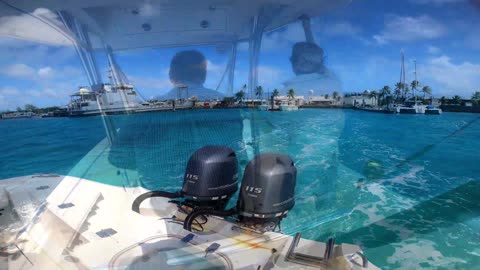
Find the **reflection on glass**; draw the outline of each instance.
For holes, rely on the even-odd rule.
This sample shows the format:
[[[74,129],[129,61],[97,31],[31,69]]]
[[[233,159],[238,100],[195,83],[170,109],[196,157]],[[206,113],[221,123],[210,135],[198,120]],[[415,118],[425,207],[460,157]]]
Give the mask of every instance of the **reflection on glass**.
[[[294,89],[297,96],[308,96],[311,90],[313,90],[315,95],[321,95],[330,94],[341,89],[341,84],[337,76],[326,67],[324,53],[323,49],[314,43],[304,42],[299,42],[293,45],[291,58],[290,59],[293,71],[297,76],[284,82],[284,86],[285,92],[290,89]]]
[[[204,55],[200,52],[196,50],[179,51],[171,60],[169,74],[170,80],[174,87],[166,94],[157,98],[161,100],[174,99],[186,99],[194,97],[201,100],[219,99],[223,98],[223,95],[217,91],[204,87],[207,74],[207,61]]]
[[[305,42],[298,42],[293,45],[290,59],[292,70],[295,74],[297,76],[288,80],[283,83],[285,91],[294,90],[297,96],[318,95],[326,95],[341,90],[341,85],[340,81],[334,73],[325,66],[325,59],[324,50],[315,43],[314,36],[311,27],[310,18],[305,15],[300,17],[306,40]]]

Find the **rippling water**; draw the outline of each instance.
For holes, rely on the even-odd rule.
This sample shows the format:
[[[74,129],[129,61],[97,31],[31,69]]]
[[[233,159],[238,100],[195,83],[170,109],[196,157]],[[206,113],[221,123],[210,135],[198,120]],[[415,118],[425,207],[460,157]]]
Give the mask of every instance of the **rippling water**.
[[[388,115],[346,110],[304,110],[293,112],[266,112],[243,110],[222,110],[184,111],[112,116],[106,118],[108,126],[115,133],[113,145],[109,145],[105,139],[105,131],[101,117],[78,118],[24,119],[0,121],[1,142],[0,163],[0,179],[28,174],[49,172],[72,175],[120,186],[141,185],[148,188],[174,190],[181,185],[185,165],[191,153],[202,146],[210,144],[226,145],[236,150],[242,171],[255,154],[271,151],[291,155],[298,169],[296,206],[283,223],[283,230],[288,233],[302,231],[305,237],[324,241],[334,235],[337,242],[347,242],[361,245],[372,262],[385,269],[452,268],[475,269],[480,263],[480,167],[480,119],[474,114],[444,114],[440,116],[412,115]]]

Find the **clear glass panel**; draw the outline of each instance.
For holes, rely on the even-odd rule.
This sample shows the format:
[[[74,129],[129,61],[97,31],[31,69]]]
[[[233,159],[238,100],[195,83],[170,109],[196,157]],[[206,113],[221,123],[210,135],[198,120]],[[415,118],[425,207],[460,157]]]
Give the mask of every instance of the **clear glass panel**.
[[[77,266],[143,269],[150,267],[225,269],[262,265],[289,266],[271,250],[289,247],[278,239],[259,240],[233,226],[227,230],[216,217],[193,225],[202,241],[184,242],[185,233],[175,205],[152,199],[141,211],[144,217],[131,212],[132,200],[148,190],[181,191],[189,159],[195,151],[210,144],[231,147],[238,160],[239,188],[247,165],[259,154],[273,152],[290,156],[296,168],[295,205],[281,222],[281,231],[290,237],[301,231],[303,238],[323,242],[334,236],[337,242],[358,245],[371,263],[383,269],[473,269],[479,264],[480,198],[479,176],[480,94],[480,42],[476,29],[480,22],[479,1],[408,1],[396,3],[380,1],[282,1],[282,6],[262,1],[249,5],[237,0],[213,4],[187,0],[181,8],[167,1],[145,1],[140,4],[103,1],[68,6],[62,1],[47,3],[0,1],[0,145],[0,268],[18,269]],[[326,246],[304,241],[299,251],[320,250]],[[226,209],[237,207],[238,191],[229,200]],[[208,245],[219,242],[221,247],[213,246],[212,257],[204,253]]]

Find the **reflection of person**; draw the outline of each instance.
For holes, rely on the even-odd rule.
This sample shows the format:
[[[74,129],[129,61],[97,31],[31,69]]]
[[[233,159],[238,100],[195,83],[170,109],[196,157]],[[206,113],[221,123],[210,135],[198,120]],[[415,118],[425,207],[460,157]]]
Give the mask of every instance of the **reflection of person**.
[[[207,62],[203,54],[195,50],[180,51],[173,57],[171,61],[169,74],[170,80],[174,87],[165,95],[158,97],[162,100],[166,99],[189,98],[194,96],[201,100],[212,99],[218,99],[223,98],[223,95],[217,91],[203,87],[203,85],[206,79],[207,67]]]
[[[296,95],[301,96],[308,96],[309,90],[314,90],[314,93],[319,95],[330,94],[334,91],[341,91],[341,84],[337,77],[329,70],[324,65],[324,50],[314,43],[310,42],[299,42],[293,45],[291,58],[290,59],[293,71],[297,76],[283,83],[285,91],[291,89],[295,90]]]
[[[292,49],[292,54],[290,59],[293,71],[296,75],[296,77],[285,82],[284,83],[285,90],[294,89],[296,94],[306,96],[310,93],[312,96],[312,91],[317,94],[322,95],[329,94],[335,91],[341,91],[341,84],[335,75],[324,66],[324,51],[315,43],[313,34],[311,28],[310,18],[303,14],[299,19],[301,20],[303,29],[304,29],[306,42],[299,42],[295,44]]]

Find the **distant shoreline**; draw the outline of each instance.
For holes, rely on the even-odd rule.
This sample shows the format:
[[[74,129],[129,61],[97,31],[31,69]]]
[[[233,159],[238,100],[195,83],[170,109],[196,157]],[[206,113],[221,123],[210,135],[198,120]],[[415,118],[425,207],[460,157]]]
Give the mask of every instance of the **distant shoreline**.
[[[394,114],[391,112],[385,112],[382,110],[369,110],[356,107],[348,106],[334,106],[336,105],[328,106],[302,105],[298,107],[301,109],[342,109],[349,110],[364,111],[374,113]],[[439,107],[445,112],[458,113],[480,113],[480,107],[468,106],[448,105],[444,105]],[[244,106],[240,107],[223,107],[205,108],[201,107],[197,108],[176,108],[175,111],[180,110],[214,110],[237,109],[242,109],[257,110],[257,108],[249,106]],[[113,115],[132,114],[154,113],[163,112],[175,112],[171,108],[166,110],[139,111],[126,113],[125,112],[107,113],[107,116]],[[46,117],[47,118],[56,118],[60,117],[79,118],[93,116],[97,116],[102,115],[99,113],[97,114],[80,115],[62,116]],[[45,118],[45,117],[33,116],[31,117],[5,118],[0,118],[0,120],[27,119],[36,119]],[[278,110],[272,110],[275,111],[280,111]]]

